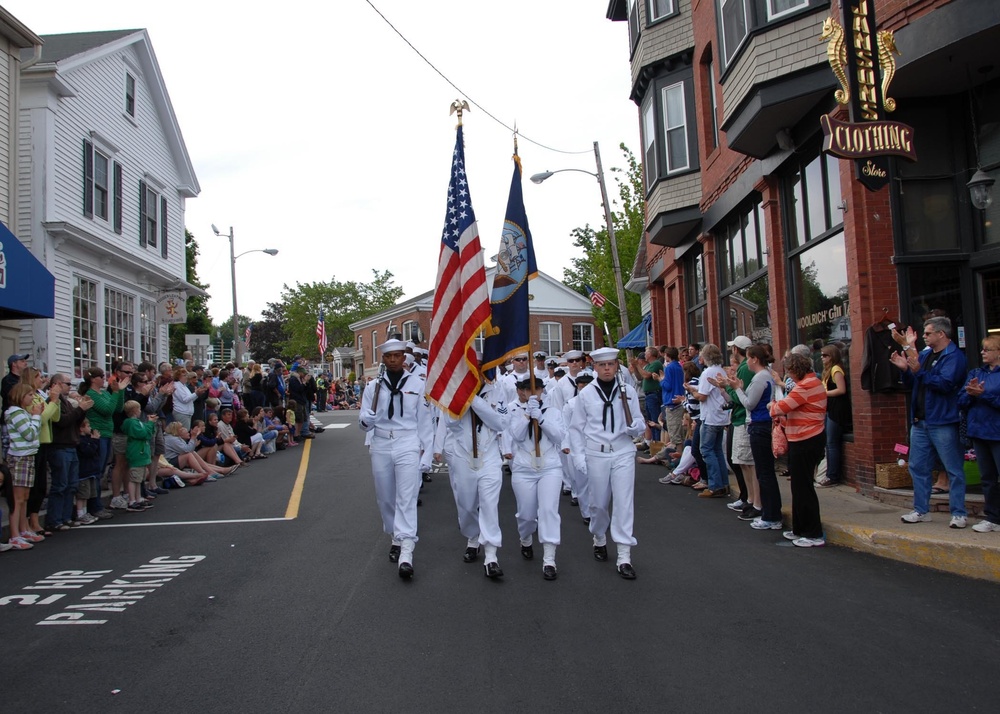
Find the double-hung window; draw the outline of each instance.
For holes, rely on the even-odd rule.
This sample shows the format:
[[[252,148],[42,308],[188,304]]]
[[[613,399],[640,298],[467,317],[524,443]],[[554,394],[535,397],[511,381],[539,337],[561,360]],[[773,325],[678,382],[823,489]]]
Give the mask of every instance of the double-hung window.
[[[588,353],[594,350],[594,325],[587,323],[576,323],[572,325],[572,349],[582,351]]]
[[[767,20],[770,21],[781,17],[808,6],[810,0],[766,0],[766,6]]]
[[[662,95],[667,171],[670,174],[690,167],[690,160],[688,148],[688,135],[685,95],[683,81],[663,88]]]
[[[125,111],[130,117],[134,118],[136,113],[136,81],[134,76],[130,73],[126,71],[125,80],[125,98],[124,107]]]
[[[558,354],[562,352],[561,324],[553,322],[543,322],[539,324],[539,348],[548,354]]]
[[[674,8],[675,0],[648,0],[647,5],[647,25],[658,21],[674,13]]]
[[[750,14],[749,9],[749,0],[719,0],[721,13],[722,27],[723,54],[727,66],[747,35],[748,31]]]
[[[100,219],[104,221],[112,221],[115,232],[121,235],[123,210],[122,191],[122,166],[117,161],[113,161],[114,149],[105,147],[104,142],[97,146],[94,141],[85,139],[83,143],[83,212],[86,217]]]
[[[658,176],[656,154],[656,118],[654,96],[651,92],[642,106],[642,126],[643,158],[646,183],[645,188],[647,192],[651,190]]]

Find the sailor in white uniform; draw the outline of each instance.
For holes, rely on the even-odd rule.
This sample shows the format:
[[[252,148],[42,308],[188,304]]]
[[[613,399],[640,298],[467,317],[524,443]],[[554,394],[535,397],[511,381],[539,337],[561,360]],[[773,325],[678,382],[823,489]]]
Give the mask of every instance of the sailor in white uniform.
[[[414,573],[412,562],[414,547],[417,541],[417,503],[422,470],[429,470],[433,441],[432,415],[425,402],[423,381],[403,369],[405,344],[400,340],[390,340],[378,347],[385,370],[377,379],[370,381],[363,392],[359,423],[361,430],[371,433],[370,453],[377,501],[385,532],[393,538],[389,554],[390,561],[397,562],[399,576],[408,580]]]
[[[484,563],[485,575],[490,578],[501,578],[503,574],[498,562],[497,551],[502,544],[498,512],[499,497],[502,484],[502,462],[498,437],[507,427],[508,411],[504,390],[490,383],[484,383],[465,414],[458,421],[443,413],[440,414],[434,441],[434,459],[441,462],[442,454],[449,467],[449,474],[457,509],[460,532],[467,540],[464,563],[476,562],[480,545],[484,546]]]
[[[593,536],[594,556],[598,561],[607,561],[606,539],[609,525],[612,539],[617,545],[617,571],[624,579],[634,579],[636,574],[631,562],[631,549],[637,542],[632,535],[634,515],[635,447],[632,439],[644,432],[645,424],[635,389],[618,381],[618,349],[602,348],[591,353],[598,379],[580,390],[572,419],[567,428],[572,456],[577,469],[588,476],[592,504],[590,530]],[[614,501],[614,513],[608,513],[612,496]]]
[[[591,521],[592,512],[589,480],[587,475],[579,472],[576,467],[572,456],[568,430],[563,442],[562,457],[564,480],[568,478],[571,484],[572,499],[571,504],[579,507],[582,518],[588,525]],[[562,409],[563,422],[566,426],[572,422],[578,403],[578,398],[574,392]],[[581,389],[594,380],[593,374],[581,370],[576,378],[576,390]],[[573,379],[567,375],[560,381]]]
[[[559,499],[562,477],[560,454],[565,432],[560,409],[545,406],[542,400],[543,387],[541,381],[528,379],[517,383],[518,402],[512,406],[508,431],[510,446],[513,455],[511,484],[517,501],[516,517],[522,556],[526,559],[533,559],[533,534],[536,530],[543,547],[543,578],[553,581],[557,576],[555,553],[560,541]]]

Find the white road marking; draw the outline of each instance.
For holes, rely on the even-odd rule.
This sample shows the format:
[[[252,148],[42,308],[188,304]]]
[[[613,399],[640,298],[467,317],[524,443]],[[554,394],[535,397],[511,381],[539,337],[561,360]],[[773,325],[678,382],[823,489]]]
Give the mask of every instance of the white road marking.
[[[291,521],[295,519],[281,517],[273,517],[269,518],[256,518],[240,519],[193,521],[159,522],[145,522],[91,525],[83,529],[84,531],[93,529],[106,528],[137,527],[167,526],[207,525],[220,524]]]
[[[329,423],[324,426],[325,429],[340,429],[347,428],[352,425],[348,423]]]

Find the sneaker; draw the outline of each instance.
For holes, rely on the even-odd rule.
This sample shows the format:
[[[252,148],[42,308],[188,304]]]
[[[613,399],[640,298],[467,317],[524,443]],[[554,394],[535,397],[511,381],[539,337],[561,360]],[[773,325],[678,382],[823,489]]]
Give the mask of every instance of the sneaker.
[[[175,475],[171,477],[173,485],[177,488],[183,488],[187,485],[180,476]]]
[[[950,521],[949,527],[953,529],[962,529],[966,528],[967,524],[967,518],[964,516],[953,516]]]
[[[114,517],[114,514],[103,508],[99,513],[93,514],[97,519],[102,520],[108,520]]]
[[[84,516],[80,517],[78,522],[83,526],[90,525],[96,523],[99,519],[95,516],[87,512]]]
[[[748,521],[752,522],[762,516],[762,511],[751,506],[746,508],[739,514],[738,519],[742,521]]]
[[[146,499],[140,499],[140,504],[146,509],[150,509],[154,507],[154,504],[150,501]]]
[[[825,539],[821,538],[811,538],[803,537],[792,541],[794,546],[805,548],[816,547],[822,547],[826,545]]]
[[[166,488],[160,487],[156,487],[152,492],[158,495],[161,495],[169,493],[169,492]]]
[[[147,491],[143,493],[142,500],[145,501],[151,501],[156,499],[155,492]]]
[[[8,549],[19,550],[27,550],[33,548],[33,544],[20,537],[14,537],[9,540],[8,544],[10,548]]]
[[[146,507],[141,502],[137,501],[127,505],[126,510],[129,512],[142,512],[146,510]]]
[[[972,530],[982,533],[995,532],[1000,532],[1000,525],[986,520],[984,520],[972,526]]]
[[[30,531],[24,531],[20,533],[20,538],[27,541],[31,543],[39,543],[45,540],[44,536],[29,530]]]
[[[796,541],[800,537],[791,530],[783,531],[782,535],[786,539],[792,541]]]
[[[216,476],[212,475],[210,475],[205,479],[205,483],[214,482],[218,481],[217,480]]]
[[[929,522],[933,520],[929,513],[921,514],[915,510],[901,517],[901,521],[905,523],[913,524],[921,522]]]
[[[727,508],[734,511],[742,511],[748,504],[741,499],[737,499],[737,500],[727,504]]]
[[[0,552],[5,552],[9,550],[13,549],[13,545],[9,543],[0,542]]]
[[[112,510],[126,510],[128,507],[128,499],[124,496],[120,495],[112,498],[109,505]]]
[[[760,518],[758,518],[751,522],[751,527],[758,530],[781,530],[783,526],[782,521],[767,521]]]
[[[675,475],[672,472],[658,479],[659,484],[670,484],[674,482]]]

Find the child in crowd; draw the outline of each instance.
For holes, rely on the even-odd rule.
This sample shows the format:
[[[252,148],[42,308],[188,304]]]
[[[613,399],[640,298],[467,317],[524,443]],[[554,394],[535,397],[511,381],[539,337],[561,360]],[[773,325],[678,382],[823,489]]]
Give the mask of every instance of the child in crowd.
[[[152,506],[142,498],[141,490],[151,459],[150,441],[155,432],[157,415],[149,415],[147,422],[141,420],[142,408],[138,401],[130,400],[123,405],[123,411],[126,417],[122,424],[122,432],[127,436],[126,457],[128,465],[128,502],[127,510],[131,512],[141,512]]]
[[[35,543],[43,542],[45,537],[28,530],[27,505],[28,496],[35,480],[35,459],[40,447],[41,414],[45,404],[35,401],[35,391],[32,385],[20,382],[11,389],[9,399],[11,405],[4,414],[10,441],[7,459],[13,482],[13,504],[10,515],[10,536],[9,543],[12,549],[19,550],[31,549]]]
[[[100,460],[100,432],[92,428],[88,419],[84,418],[79,427],[79,441],[77,447],[77,451],[79,462],[79,481],[75,498],[77,520],[83,525],[91,525],[100,519],[87,511],[87,504],[89,499],[99,495],[100,488],[99,483],[102,467]]]
[[[296,427],[296,411],[297,405],[294,400],[288,400],[286,405],[285,416],[286,425],[288,429],[288,437],[287,446],[297,446],[299,442],[295,441],[295,437],[298,433]]]

